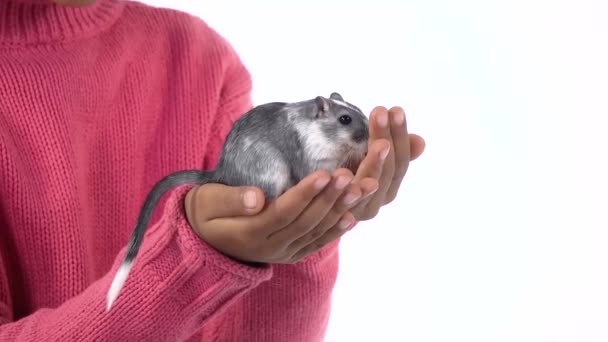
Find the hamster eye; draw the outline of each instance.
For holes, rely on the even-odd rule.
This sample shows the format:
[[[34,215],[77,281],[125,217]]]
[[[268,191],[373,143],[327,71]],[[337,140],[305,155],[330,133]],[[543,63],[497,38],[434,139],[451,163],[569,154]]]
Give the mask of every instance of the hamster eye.
[[[346,115],[343,115],[339,117],[339,120],[341,124],[346,125],[350,124],[352,122],[352,118],[350,116]]]

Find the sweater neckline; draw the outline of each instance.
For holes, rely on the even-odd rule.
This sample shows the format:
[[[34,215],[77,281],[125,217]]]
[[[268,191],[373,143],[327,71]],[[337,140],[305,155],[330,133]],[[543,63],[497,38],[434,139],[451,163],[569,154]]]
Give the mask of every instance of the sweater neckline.
[[[58,5],[51,0],[0,0],[0,45],[13,45],[18,46],[67,42],[93,35],[110,26],[119,16],[124,6],[124,0],[98,0],[93,4],[82,7],[74,7]]]

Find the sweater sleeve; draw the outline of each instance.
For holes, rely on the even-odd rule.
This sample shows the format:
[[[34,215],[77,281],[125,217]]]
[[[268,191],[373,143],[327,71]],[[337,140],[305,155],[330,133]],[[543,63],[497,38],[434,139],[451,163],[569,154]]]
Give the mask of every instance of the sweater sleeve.
[[[173,191],[165,207],[164,215],[148,232],[130,275],[111,311],[105,313],[105,296],[118,267],[124,256],[125,248],[120,252],[110,272],[90,286],[79,295],[68,300],[56,308],[43,308],[26,317],[14,320],[10,311],[8,275],[0,263],[0,341],[77,341],[92,340],[115,341],[158,341],[183,340],[193,335],[204,326],[205,322],[262,282],[270,278],[272,271],[270,267],[251,267],[235,262],[217,251],[200,239],[188,224],[183,207],[183,201],[190,186],[184,186]]]

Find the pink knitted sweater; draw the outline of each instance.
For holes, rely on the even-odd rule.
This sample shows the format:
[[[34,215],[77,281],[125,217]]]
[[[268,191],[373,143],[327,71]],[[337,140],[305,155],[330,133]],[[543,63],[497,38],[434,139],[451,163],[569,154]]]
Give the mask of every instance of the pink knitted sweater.
[[[0,217],[0,341],[321,341],[329,318],[331,296],[339,265],[336,243],[296,265],[269,265],[257,268],[235,262],[200,240],[187,223],[182,207],[187,187],[180,188],[166,197],[166,205],[159,209],[128,280],[110,314],[105,314],[105,296],[122,257],[142,201],[153,184],[168,173],[185,168],[214,168],[225,135],[236,118],[251,107],[251,78],[231,45],[199,19],[176,11],[149,7],[141,3],[112,0],[98,0],[96,5],[77,9],[51,5],[48,0],[0,0]]]

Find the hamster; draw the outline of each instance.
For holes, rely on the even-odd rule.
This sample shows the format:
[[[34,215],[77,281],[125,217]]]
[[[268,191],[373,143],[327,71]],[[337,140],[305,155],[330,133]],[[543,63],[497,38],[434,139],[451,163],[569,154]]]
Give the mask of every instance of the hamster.
[[[298,102],[271,102],[254,107],[236,121],[227,136],[216,169],[211,171],[191,170],[178,171],[169,175],[157,182],[145,199],[128,245],[126,255],[118,270],[108,291],[106,301],[106,312],[110,310],[125,283],[141,245],[151,217],[161,197],[168,191],[180,185],[194,184],[217,183],[232,186],[256,186],[260,188],[267,199],[276,198],[309,174],[321,170],[332,172],[341,167],[349,168],[354,172],[367,153],[369,134],[369,122],[367,116],[356,106],[344,100],[339,93],[333,92],[328,98],[321,96]]]

